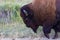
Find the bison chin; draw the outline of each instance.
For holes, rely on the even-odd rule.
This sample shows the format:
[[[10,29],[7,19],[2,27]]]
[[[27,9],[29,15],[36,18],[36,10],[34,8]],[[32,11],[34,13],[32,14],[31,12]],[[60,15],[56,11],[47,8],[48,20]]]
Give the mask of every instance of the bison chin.
[[[34,26],[30,28],[32,29],[34,33],[37,33],[38,26]]]
[[[30,20],[27,20],[26,25],[27,27],[32,29],[34,33],[38,33],[37,32],[38,27],[40,26]]]

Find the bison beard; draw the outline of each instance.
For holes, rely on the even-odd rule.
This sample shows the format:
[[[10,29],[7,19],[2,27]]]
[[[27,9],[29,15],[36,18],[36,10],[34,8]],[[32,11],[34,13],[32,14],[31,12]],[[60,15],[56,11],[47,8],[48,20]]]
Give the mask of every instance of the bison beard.
[[[56,4],[55,6],[56,0],[41,0],[41,3],[40,0],[35,0],[35,1],[27,5],[23,6],[20,10],[21,10],[21,14],[20,14],[23,20],[27,27],[29,27],[36,33],[38,28],[40,25],[43,26],[43,30],[44,34],[47,38],[49,38],[49,34],[51,31],[51,29],[54,29],[55,33],[54,37],[52,38],[56,38],[57,36],[57,32],[60,32],[58,29],[60,29],[59,25],[60,27],[59,23],[60,25],[60,21],[59,19],[60,15],[59,14],[56,10]],[[36,2],[37,2],[37,3],[36,4]],[[58,16],[58,15],[59,15],[59,16]]]

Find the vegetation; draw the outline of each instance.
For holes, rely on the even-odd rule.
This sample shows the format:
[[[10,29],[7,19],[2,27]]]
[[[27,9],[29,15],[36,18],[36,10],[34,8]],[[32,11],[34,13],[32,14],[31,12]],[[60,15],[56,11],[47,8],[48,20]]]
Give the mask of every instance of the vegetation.
[[[2,2],[1,0],[0,7],[0,33],[2,33],[7,36],[8,34],[11,35],[9,34],[14,35],[16,34],[14,33],[19,33],[20,37],[21,37],[34,34],[32,30],[29,28],[27,28],[23,22],[21,17],[20,16],[20,7],[26,4],[27,2],[28,4],[31,0],[30,1],[24,0],[3,0]],[[42,31],[40,29],[42,28],[37,29],[40,31]]]

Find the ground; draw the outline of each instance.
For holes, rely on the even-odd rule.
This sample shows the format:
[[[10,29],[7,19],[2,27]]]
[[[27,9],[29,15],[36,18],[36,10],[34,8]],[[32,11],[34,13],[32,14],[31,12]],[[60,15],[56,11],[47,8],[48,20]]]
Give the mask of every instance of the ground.
[[[60,36],[59,34],[59,38],[55,39],[52,39],[52,38],[54,34],[53,29],[52,32],[50,35],[50,39],[47,39],[43,34],[43,32],[41,32],[38,34],[39,33],[32,35],[27,36],[29,35],[26,36],[26,35],[22,37],[19,37],[22,35],[18,36],[17,32],[16,35],[8,36],[10,37],[5,37],[4,35],[0,35],[0,40],[60,40]]]

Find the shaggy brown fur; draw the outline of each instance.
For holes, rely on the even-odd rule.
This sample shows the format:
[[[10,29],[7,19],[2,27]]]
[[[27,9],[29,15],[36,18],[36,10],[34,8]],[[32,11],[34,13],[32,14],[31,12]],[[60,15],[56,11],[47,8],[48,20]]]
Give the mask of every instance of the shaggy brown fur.
[[[34,10],[34,17],[35,17],[37,22],[41,22],[43,25],[44,22],[48,22],[48,23],[52,22],[53,23],[56,17],[55,11],[56,11],[55,1],[57,0],[34,0],[31,5],[28,6],[33,10]]]

